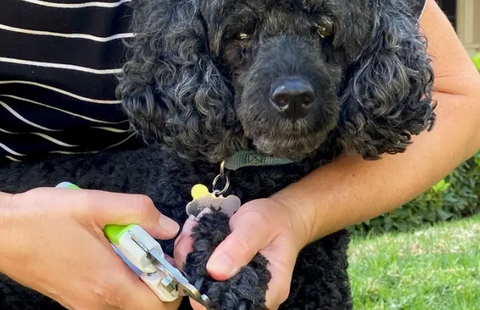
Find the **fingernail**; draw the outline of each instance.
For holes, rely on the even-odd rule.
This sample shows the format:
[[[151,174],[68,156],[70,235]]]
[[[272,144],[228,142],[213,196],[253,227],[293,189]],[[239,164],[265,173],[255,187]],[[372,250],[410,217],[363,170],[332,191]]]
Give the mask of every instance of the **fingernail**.
[[[170,234],[177,233],[179,232],[180,228],[179,224],[177,223],[173,220],[163,215],[160,215],[159,222],[160,228],[164,231]]]
[[[234,267],[235,267],[233,262],[226,254],[222,254],[218,256],[211,259],[207,264],[207,269],[214,272],[216,274],[220,274],[228,278],[232,276],[233,276],[234,271]]]

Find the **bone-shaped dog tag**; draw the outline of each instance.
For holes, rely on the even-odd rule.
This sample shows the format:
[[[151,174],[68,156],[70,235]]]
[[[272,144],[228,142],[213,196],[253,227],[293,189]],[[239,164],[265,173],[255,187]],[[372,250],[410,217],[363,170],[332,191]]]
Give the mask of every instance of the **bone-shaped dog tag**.
[[[187,214],[197,217],[204,209],[209,208],[213,208],[217,210],[220,210],[226,214],[231,217],[241,206],[241,201],[238,196],[232,195],[225,197],[221,195],[219,197],[215,194],[210,192],[206,186],[198,184],[192,188],[191,193],[193,200],[187,204],[186,209]]]

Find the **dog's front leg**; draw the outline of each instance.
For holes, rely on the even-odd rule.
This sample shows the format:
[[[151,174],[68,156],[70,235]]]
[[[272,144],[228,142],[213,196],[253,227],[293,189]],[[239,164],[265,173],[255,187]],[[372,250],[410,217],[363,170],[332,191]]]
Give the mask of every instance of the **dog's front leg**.
[[[220,211],[214,209],[202,216],[192,230],[193,248],[192,252],[187,256],[184,270],[191,283],[195,285],[200,292],[207,295],[210,299],[214,310],[229,310],[233,309],[252,310],[256,310],[265,309],[265,296],[271,276],[267,268],[267,261],[261,254],[257,254],[249,264],[241,269],[236,275],[226,281],[217,281],[208,274],[206,267],[208,261],[216,247],[230,234],[229,219],[228,215]]]

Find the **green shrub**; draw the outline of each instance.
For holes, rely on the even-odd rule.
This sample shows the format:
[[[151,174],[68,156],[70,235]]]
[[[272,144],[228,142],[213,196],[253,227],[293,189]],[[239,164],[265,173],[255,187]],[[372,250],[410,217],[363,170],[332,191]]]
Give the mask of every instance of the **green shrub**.
[[[412,201],[393,211],[385,214],[379,217],[358,225],[351,228],[357,233],[382,233],[392,231],[409,231],[425,225],[430,225],[442,221],[449,221],[464,218],[480,212],[480,152],[456,169],[450,174],[430,189]]]
[[[447,221],[460,219],[480,212],[480,152],[456,169],[449,175],[433,187],[415,199],[392,212],[383,215],[379,217],[350,228],[356,233],[382,233],[390,231],[407,231],[412,230],[421,226],[428,225],[442,221]],[[472,58],[480,73],[480,53]]]

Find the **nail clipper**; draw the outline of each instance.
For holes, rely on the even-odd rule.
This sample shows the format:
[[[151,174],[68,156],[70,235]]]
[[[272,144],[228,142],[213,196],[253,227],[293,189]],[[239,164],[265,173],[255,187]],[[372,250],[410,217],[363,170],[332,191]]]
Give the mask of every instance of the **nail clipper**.
[[[208,310],[211,306],[211,300],[205,295],[200,293],[197,288],[188,281],[181,271],[172,266],[166,259],[160,244],[143,229],[138,225],[133,224],[129,225],[107,225],[104,229],[105,236],[107,237],[116,253],[121,256],[124,261],[157,296],[164,302],[171,302],[177,299],[181,296],[187,296],[195,300]],[[76,185],[66,182],[62,182],[55,187],[61,188],[80,189]]]

